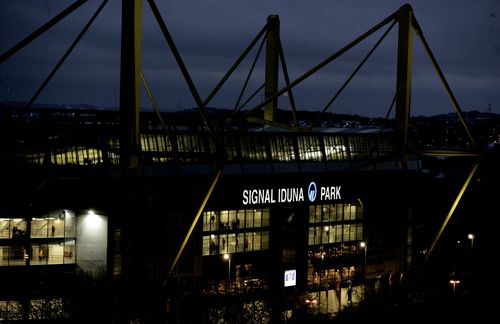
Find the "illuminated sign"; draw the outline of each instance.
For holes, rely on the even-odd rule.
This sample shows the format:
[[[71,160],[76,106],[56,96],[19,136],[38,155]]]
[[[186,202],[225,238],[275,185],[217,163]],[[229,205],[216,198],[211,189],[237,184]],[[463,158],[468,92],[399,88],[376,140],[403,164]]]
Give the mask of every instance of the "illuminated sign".
[[[308,197],[310,201],[310,202],[314,202],[316,198],[317,194],[317,187],[315,183],[316,182],[311,182],[308,188]]]
[[[305,202],[304,187],[289,187],[287,188],[277,188],[244,189],[242,192],[242,201],[243,205],[274,204],[284,203]],[[341,186],[322,186],[318,188],[315,182],[311,182],[307,187],[307,197],[311,203],[317,200],[322,201],[341,200]]]
[[[296,284],[296,270],[294,269],[292,270],[286,270],[284,274],[284,286],[286,287],[295,286]]]

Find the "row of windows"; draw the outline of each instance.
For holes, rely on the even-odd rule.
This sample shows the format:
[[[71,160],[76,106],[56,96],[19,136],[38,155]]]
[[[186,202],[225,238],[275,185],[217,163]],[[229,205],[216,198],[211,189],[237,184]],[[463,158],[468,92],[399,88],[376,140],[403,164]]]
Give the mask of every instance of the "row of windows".
[[[269,248],[269,231],[257,231],[255,232],[222,234],[212,234],[203,236],[202,256],[211,255],[216,255],[230,253],[235,253],[265,250]]]
[[[346,242],[359,241],[363,240],[363,224],[342,224],[344,225],[322,226],[314,226],[309,228],[309,233],[308,244],[311,245],[323,244],[336,243]]]
[[[363,254],[364,250],[357,242],[346,242],[346,244],[339,244],[331,246],[325,246],[317,247],[308,251],[308,258],[312,265],[316,267],[321,266],[330,262],[330,261],[338,259],[343,257],[346,258],[357,258]]]
[[[27,251],[24,246],[0,246],[0,266],[22,266],[26,265],[29,259],[30,265],[65,264],[75,264],[75,240],[67,240],[56,244],[32,244],[31,251]]]
[[[203,231],[218,231],[227,230],[250,229],[270,226],[269,225],[269,208],[264,208],[262,209],[250,209],[234,210],[212,211],[207,211],[203,213]]]
[[[4,218],[0,219],[0,239],[16,239],[28,236],[32,238],[53,238],[76,237],[76,232],[75,215],[68,211],[65,210],[61,211],[55,211],[44,217],[38,218],[33,218],[31,221],[31,232],[27,234],[27,224],[26,220],[19,218]]]
[[[352,279],[358,276],[361,271],[359,267],[351,266],[347,266],[349,267],[335,268],[321,269],[315,270],[309,267],[308,276],[308,286],[312,287],[316,286],[319,287],[323,287],[326,285],[331,285],[337,289],[343,280]]]
[[[363,210],[360,205],[350,204],[336,204],[332,205],[316,205],[310,206],[309,213],[309,223],[337,222],[346,221],[354,221],[363,219]]]
[[[308,161],[316,162],[327,161],[347,161],[351,159],[372,159],[376,157],[389,154],[393,149],[390,137],[372,134],[368,136],[354,135],[311,135],[269,134],[257,133],[243,136],[239,134],[225,136],[224,141],[229,161],[237,162],[248,161],[268,161],[287,162]],[[119,164],[119,143],[117,138],[111,137],[102,141],[97,145],[90,146],[61,143],[53,144],[59,147],[34,147],[34,143],[21,143],[17,146],[24,150],[18,157],[26,162],[39,164],[48,163],[59,165],[88,165],[106,163]],[[140,141],[141,149],[147,162],[154,163],[165,163],[174,160],[173,152],[178,159],[186,162],[199,160],[215,154],[215,146],[204,133],[190,134],[183,133],[169,134],[164,132],[156,134],[140,134]]]
[[[313,245],[335,243],[358,241],[363,240],[363,226],[362,222],[363,216],[363,209],[361,205],[353,204],[344,204],[341,203],[337,204],[313,205],[309,207],[309,226],[308,245]]]
[[[46,148],[46,150],[39,150],[35,149],[22,152],[22,157],[26,163],[43,164],[68,165],[92,165],[101,164],[104,162],[104,158],[110,159],[112,155],[109,151],[106,154],[104,150],[96,146],[65,144],[60,144],[59,147]]]
[[[250,233],[240,233],[240,230],[253,230],[257,228],[269,226],[270,208],[248,209],[213,211],[204,211],[203,216],[203,232],[217,232],[217,235],[205,235],[203,243],[203,255],[251,251],[265,249],[267,245],[258,245],[265,241],[255,241],[255,230]],[[348,242],[359,241],[363,240],[363,224],[359,221],[363,219],[362,205],[340,203],[336,204],[314,205],[309,207],[309,222],[308,245],[313,245]],[[221,234],[226,231],[236,233]],[[342,224],[330,224],[334,222]]]
[[[30,223],[21,218],[0,218],[0,239],[8,239],[11,241],[5,241],[0,248],[0,266],[25,266],[29,260],[30,265],[63,264],[75,264],[75,258],[76,217],[72,211],[66,210],[54,210],[41,217],[36,217],[32,218]],[[28,251],[23,244],[26,237],[34,239],[31,243],[31,247]]]

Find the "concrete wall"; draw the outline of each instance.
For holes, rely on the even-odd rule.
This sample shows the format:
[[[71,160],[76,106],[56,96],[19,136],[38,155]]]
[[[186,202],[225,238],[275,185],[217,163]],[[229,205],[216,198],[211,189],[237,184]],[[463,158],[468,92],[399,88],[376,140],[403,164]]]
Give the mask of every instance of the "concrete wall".
[[[106,270],[107,256],[107,240],[108,222],[107,217],[92,213],[85,213],[77,217],[77,230],[76,253],[76,262],[80,269],[94,275],[98,275],[104,273]]]

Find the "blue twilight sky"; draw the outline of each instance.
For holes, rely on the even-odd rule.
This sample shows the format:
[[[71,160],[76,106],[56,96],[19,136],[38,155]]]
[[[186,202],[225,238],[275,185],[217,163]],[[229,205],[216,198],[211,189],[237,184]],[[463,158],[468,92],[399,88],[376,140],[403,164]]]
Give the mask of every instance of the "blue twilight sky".
[[[276,14],[280,17],[281,38],[291,81],[295,79],[391,14],[405,3],[410,3],[427,40],[463,110],[488,110],[490,103],[492,112],[500,113],[500,0],[417,0],[413,1],[377,0],[188,0],[179,1],[156,0],[161,12],[202,98],[205,98],[266,22],[267,15]],[[85,104],[101,107],[115,107],[119,91],[121,0],[111,0],[36,102],[72,105]],[[0,65],[0,101],[28,101],[70,45],[102,1],[90,0],[84,5],[42,36]],[[329,111],[370,116],[384,116],[390,105],[395,89],[397,27],[393,29]],[[195,104],[152,14],[147,1],[143,0],[142,70],[162,110],[173,111],[192,108]],[[295,88],[294,94],[298,109],[321,110],[382,34],[387,26]],[[4,52],[73,2],[66,0],[1,0],[0,5],[0,53]],[[412,115],[429,115],[452,112],[453,108],[418,38],[414,37]],[[256,48],[208,105],[213,107],[233,108],[256,53]],[[247,91],[247,97],[262,84],[264,58],[261,54]],[[149,101],[144,90],[141,94],[141,106],[150,110]],[[288,97],[282,96],[279,101],[280,108],[289,108]],[[247,107],[253,107],[261,98],[260,93]]]

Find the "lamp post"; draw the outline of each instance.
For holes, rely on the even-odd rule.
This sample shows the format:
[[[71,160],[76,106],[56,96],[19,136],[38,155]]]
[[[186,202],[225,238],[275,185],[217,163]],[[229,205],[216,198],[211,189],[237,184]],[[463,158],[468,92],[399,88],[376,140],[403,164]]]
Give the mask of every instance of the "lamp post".
[[[320,285],[324,284],[323,283],[324,269],[324,262],[325,252],[322,252],[321,257],[321,261],[322,261],[321,265],[320,276]]]
[[[364,253],[363,272],[363,298],[365,298],[366,288],[366,269],[367,251],[367,246],[366,242],[362,241],[361,243],[360,241],[360,247],[364,249]]]
[[[223,254],[225,255],[223,256],[225,260],[228,260],[228,282],[230,281],[230,277],[231,265],[231,258],[230,254],[226,253],[227,254]]]
[[[453,294],[455,294],[456,290],[456,285],[459,284],[460,284],[460,280],[455,280],[453,279],[449,281],[450,283],[453,287]]]
[[[471,252],[473,252],[473,248],[474,240],[475,237],[474,234],[470,233],[468,235],[468,239],[472,240],[471,241]]]

